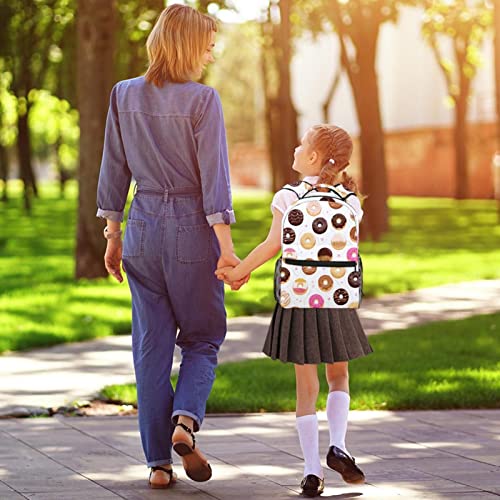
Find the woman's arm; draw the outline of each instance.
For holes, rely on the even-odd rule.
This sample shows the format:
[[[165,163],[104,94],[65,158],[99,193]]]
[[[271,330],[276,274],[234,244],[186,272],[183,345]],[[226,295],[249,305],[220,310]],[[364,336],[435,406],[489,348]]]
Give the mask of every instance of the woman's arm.
[[[242,262],[232,269],[226,268],[219,268],[216,272],[219,279],[225,278],[231,282],[243,279],[246,276],[276,255],[281,247],[281,234],[282,214],[274,206],[272,209],[273,214],[273,218],[270,230],[265,240],[254,249],[250,253]]]

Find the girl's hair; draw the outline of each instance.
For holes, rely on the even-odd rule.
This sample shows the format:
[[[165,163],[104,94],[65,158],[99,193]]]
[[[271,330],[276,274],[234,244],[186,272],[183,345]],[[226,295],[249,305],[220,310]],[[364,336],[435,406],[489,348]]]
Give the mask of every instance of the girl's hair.
[[[340,183],[349,190],[354,192],[359,196],[360,194],[356,183],[352,177],[348,175],[345,171],[349,163],[353,149],[353,143],[351,138],[347,132],[341,128],[333,125],[325,124],[312,126],[309,136],[309,141],[312,149],[318,153],[321,161],[322,168],[319,175],[318,183],[323,183],[333,185]]]
[[[146,81],[160,87],[167,81],[176,82],[186,82],[193,78],[201,67],[202,58],[210,42],[211,32],[217,30],[216,21],[211,17],[201,13],[191,7],[178,4],[173,4],[162,11],[146,42],[149,61],[149,66],[145,74]]]

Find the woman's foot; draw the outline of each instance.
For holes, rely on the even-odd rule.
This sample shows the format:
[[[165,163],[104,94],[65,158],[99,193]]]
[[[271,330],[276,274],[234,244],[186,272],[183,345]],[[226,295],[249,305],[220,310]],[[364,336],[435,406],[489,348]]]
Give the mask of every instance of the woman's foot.
[[[324,479],[322,479],[313,474],[310,474],[303,478],[300,486],[302,490],[301,494],[308,497],[314,497],[318,496],[322,494],[324,490]]]
[[[171,466],[167,465],[163,466],[157,466],[151,467],[151,470],[149,478],[149,486],[153,489],[165,489],[169,487],[176,482],[177,478],[177,474],[172,470]]]
[[[172,443],[174,451],[181,456],[186,475],[191,479],[200,483],[211,479],[212,471],[207,459],[196,446],[194,433],[191,428],[180,422],[176,424],[172,437]]]
[[[336,446],[331,446],[326,458],[327,464],[330,468],[341,474],[342,477],[345,482],[351,484],[361,484],[365,482],[365,478],[364,474],[361,470],[355,463],[355,459]]]

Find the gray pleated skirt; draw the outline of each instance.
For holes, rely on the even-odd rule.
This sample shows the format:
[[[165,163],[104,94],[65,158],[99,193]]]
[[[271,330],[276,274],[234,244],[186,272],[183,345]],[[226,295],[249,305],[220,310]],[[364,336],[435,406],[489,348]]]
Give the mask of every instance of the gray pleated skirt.
[[[284,309],[278,303],[275,308],[263,349],[264,353],[273,359],[300,364],[309,364],[332,363],[342,361],[346,361],[365,356],[373,352],[355,309],[304,309],[294,308]]]

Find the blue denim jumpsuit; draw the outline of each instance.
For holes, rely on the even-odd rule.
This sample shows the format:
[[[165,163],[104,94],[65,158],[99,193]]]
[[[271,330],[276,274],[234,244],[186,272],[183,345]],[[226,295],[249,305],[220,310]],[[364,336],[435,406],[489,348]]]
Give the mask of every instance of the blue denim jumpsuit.
[[[132,297],[132,346],[137,386],[140,434],[148,466],[172,463],[171,436],[177,415],[185,415],[194,419],[196,431],[203,422],[206,403],[214,381],[218,350],[226,335],[226,320],[223,283],[213,275],[221,252],[212,226],[217,223],[234,223],[229,178],[226,137],[220,100],[214,89],[194,82],[180,83],[165,83],[161,89],[147,82],[141,77],[116,83],[112,91],[106,125],[104,148],[99,180],[97,200],[98,216],[121,222],[132,176],[136,182],[136,192],[130,208],[123,246],[123,267],[127,274]],[[177,384],[174,392],[170,378],[175,343],[181,348],[182,360]]]

